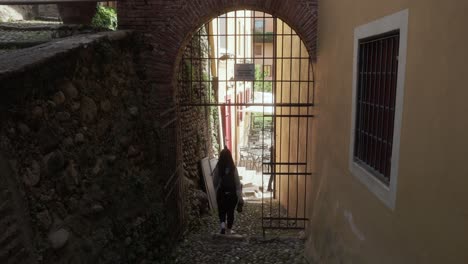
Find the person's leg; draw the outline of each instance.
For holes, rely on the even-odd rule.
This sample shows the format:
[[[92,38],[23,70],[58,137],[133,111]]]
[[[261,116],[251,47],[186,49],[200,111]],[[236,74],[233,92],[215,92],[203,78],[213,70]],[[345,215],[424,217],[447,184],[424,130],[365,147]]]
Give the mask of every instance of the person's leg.
[[[270,166],[270,174],[271,172],[270,178],[268,184],[267,191],[273,191],[273,189],[275,178],[275,165],[272,163],[275,161],[270,161],[272,162]]]
[[[238,201],[237,196],[234,192],[233,194],[229,195],[229,197],[230,198],[226,199],[227,205],[226,204],[227,216],[227,228],[229,234],[231,230],[234,222],[234,212]]]
[[[227,204],[225,200],[226,197],[221,193],[223,192],[219,192],[217,195],[218,210],[218,214],[221,227],[221,234],[223,234],[225,233],[226,223],[225,225],[226,220],[227,208],[226,206]]]
[[[275,174],[274,176],[273,172],[270,176],[267,188],[267,191],[271,191],[269,192],[273,191],[272,185],[273,186]]]

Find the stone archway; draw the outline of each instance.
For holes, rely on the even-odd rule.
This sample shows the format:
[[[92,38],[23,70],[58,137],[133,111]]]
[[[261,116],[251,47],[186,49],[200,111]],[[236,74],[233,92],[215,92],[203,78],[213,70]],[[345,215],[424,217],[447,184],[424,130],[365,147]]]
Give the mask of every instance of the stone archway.
[[[177,153],[178,140],[177,129],[174,122],[177,118],[174,96],[177,82],[178,67],[183,55],[186,46],[192,38],[197,29],[212,18],[227,12],[242,9],[265,12],[279,18],[291,26],[303,41],[311,58],[315,60],[316,52],[318,0],[176,0],[172,1],[162,0],[123,0],[118,2],[119,28],[132,30],[142,33],[145,44],[141,48],[140,70],[151,84],[145,92],[148,97],[145,103],[161,115],[155,117],[157,126],[161,129],[161,143],[160,148],[163,153],[163,160],[158,161],[162,164],[158,174],[165,176],[178,174]],[[178,177],[169,177],[169,181],[177,181]]]
[[[172,92],[178,65],[185,47],[190,40],[192,35],[197,29],[211,18],[226,12],[238,9],[248,9],[266,12],[280,18],[291,26],[303,40],[311,57],[315,59],[316,47],[318,0],[267,0],[207,1],[180,0],[174,1],[148,0],[136,0],[134,1],[118,1],[119,27],[123,29],[131,29],[145,33],[149,40],[150,46],[145,55],[145,68],[151,81],[157,84],[158,94],[164,97],[161,102],[168,102],[168,97],[172,97]]]
[[[293,229],[298,230],[306,228],[307,180],[311,174],[308,162],[308,143],[311,144],[313,139],[310,135],[313,122],[314,91],[313,64],[304,43],[292,28],[282,20],[264,12],[241,9],[219,15],[200,27],[187,46],[181,61],[177,88],[175,94],[179,125],[180,144],[185,146],[179,157],[184,165],[197,162],[207,156],[211,158],[225,146],[233,155],[240,177],[246,186],[244,196],[250,199],[262,199],[262,228],[264,234],[277,230]],[[194,144],[194,138],[211,138],[205,144],[204,156],[200,157],[186,156],[199,146]],[[195,128],[199,122],[204,123]]]

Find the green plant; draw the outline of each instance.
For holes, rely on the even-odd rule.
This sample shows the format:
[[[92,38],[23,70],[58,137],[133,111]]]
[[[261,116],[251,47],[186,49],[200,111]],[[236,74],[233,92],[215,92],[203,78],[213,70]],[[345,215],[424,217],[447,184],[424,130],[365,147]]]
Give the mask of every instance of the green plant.
[[[274,34],[273,32],[269,32],[255,31],[254,34],[254,42],[257,43],[273,43],[274,39]]]
[[[254,87],[255,91],[262,92],[272,92],[272,82],[270,81],[265,81],[265,78],[267,74],[267,72],[264,72],[261,70],[262,66],[256,65],[255,70],[255,78]]]
[[[97,11],[94,17],[93,16],[92,24],[94,27],[103,28],[107,28],[112,30],[116,30],[117,28],[117,14],[115,9],[110,7],[101,6],[97,6]]]
[[[270,117],[265,117],[263,113],[252,113],[252,121],[253,127],[260,129],[273,126],[272,125],[273,119],[270,115]]]

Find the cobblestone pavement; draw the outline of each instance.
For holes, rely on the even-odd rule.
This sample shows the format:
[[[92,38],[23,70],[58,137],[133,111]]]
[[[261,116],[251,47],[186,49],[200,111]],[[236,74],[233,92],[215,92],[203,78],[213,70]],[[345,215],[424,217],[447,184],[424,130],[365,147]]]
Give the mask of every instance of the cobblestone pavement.
[[[219,224],[215,214],[203,218],[200,229],[190,232],[175,250],[173,263],[204,263],[208,264],[223,263],[307,263],[304,257],[304,241],[300,239],[298,233],[289,233],[288,235],[277,233],[271,233],[263,239],[261,225],[261,204],[257,202],[248,202],[244,208],[244,212],[240,214],[236,213],[236,221],[233,228],[237,234],[243,235],[244,239],[228,238],[224,238],[224,236],[214,234],[219,232]]]

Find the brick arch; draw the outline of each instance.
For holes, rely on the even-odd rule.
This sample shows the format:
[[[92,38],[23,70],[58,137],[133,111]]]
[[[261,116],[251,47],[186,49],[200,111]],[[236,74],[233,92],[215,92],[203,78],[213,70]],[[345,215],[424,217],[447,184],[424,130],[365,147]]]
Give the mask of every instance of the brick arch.
[[[316,51],[317,19],[317,0],[174,0],[170,1],[158,0],[130,0],[118,2],[119,23],[121,29],[132,29],[144,32],[149,39],[152,48],[145,56],[146,71],[150,79],[161,89],[160,94],[169,97],[172,90],[177,71],[178,63],[181,59],[184,48],[198,28],[211,19],[227,12],[240,9],[247,9],[265,12],[278,17],[290,25],[302,39],[310,55],[314,60]]]

